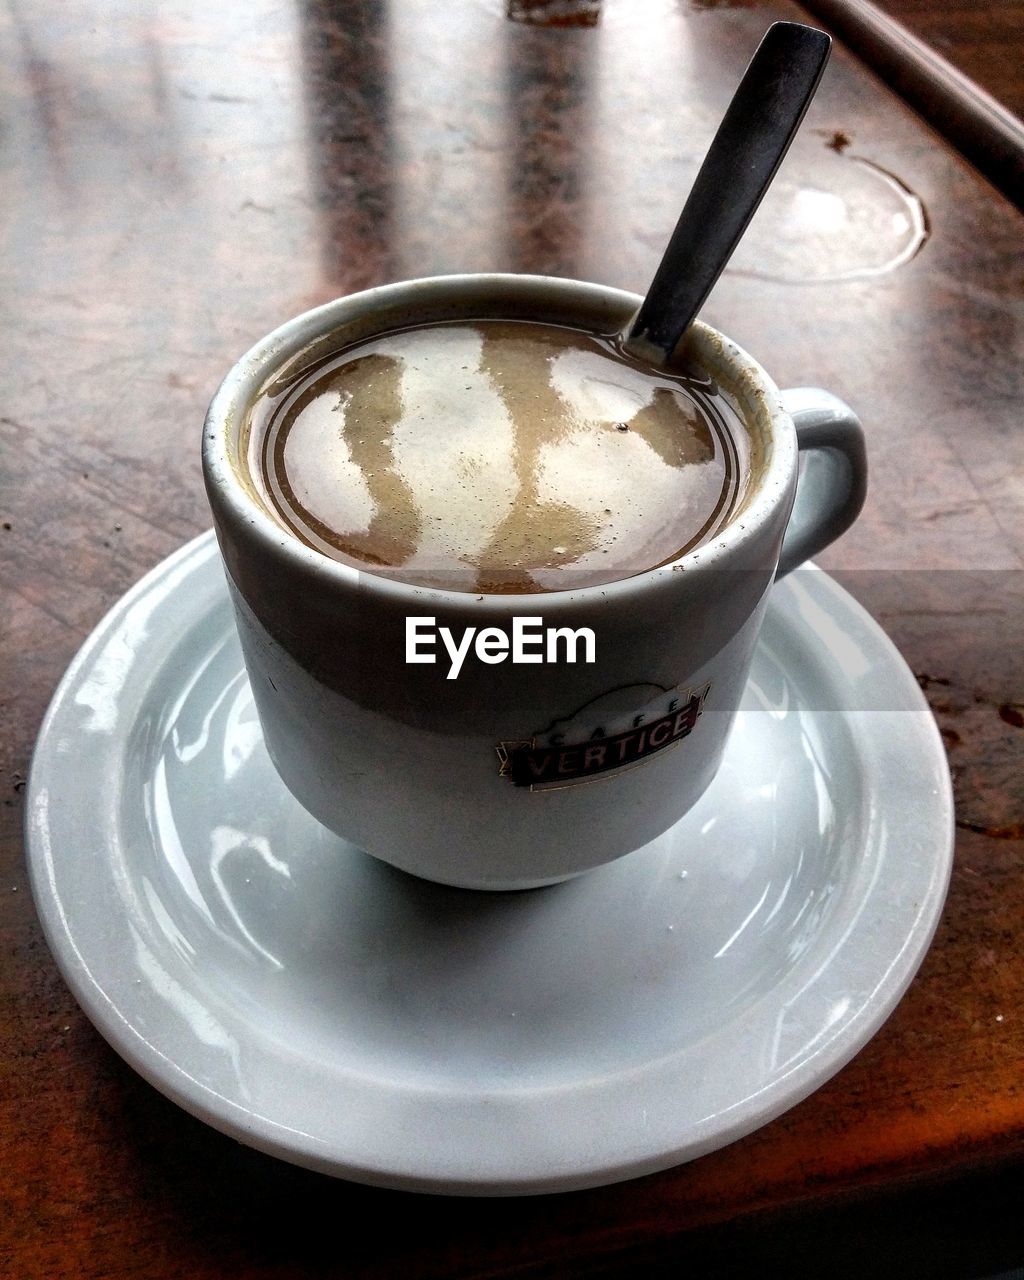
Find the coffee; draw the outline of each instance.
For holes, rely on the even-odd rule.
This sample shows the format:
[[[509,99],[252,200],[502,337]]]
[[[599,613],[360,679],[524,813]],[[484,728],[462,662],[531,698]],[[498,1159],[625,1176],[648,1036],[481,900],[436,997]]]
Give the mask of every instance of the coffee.
[[[716,535],[736,508],[748,484],[749,442],[742,420],[709,381],[654,369],[630,357],[612,336],[525,320],[472,319],[418,325],[387,332],[319,358],[266,388],[250,415],[243,451],[252,485],[269,513],[303,542],[344,563],[416,585],[482,593],[549,592],[622,579],[671,561]]]

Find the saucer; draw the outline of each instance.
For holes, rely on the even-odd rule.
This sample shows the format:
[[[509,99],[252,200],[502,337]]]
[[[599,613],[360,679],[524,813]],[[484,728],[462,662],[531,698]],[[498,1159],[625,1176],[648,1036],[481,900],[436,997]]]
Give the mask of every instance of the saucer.
[[[28,793],[27,844],[33,891],[49,944],[75,997],[111,1045],[144,1077],[188,1111],[242,1142],[313,1169],[375,1185],[439,1193],[514,1194],[586,1188],[664,1169],[728,1144],[792,1107],[842,1067],[878,1029],[905,991],[933,936],[950,873],[953,829],[950,779],[937,729],[912,674],[877,624],[823,571],[799,571],[775,586],[745,697],[718,776],[700,801],[672,830],[627,857],[555,887],[487,895],[430,884],[390,868],[322,829],[288,794],[267,758],[240,655],[217,546],[208,533],[171,556],[124,596],[84,645],[60,685],[40,731]]]

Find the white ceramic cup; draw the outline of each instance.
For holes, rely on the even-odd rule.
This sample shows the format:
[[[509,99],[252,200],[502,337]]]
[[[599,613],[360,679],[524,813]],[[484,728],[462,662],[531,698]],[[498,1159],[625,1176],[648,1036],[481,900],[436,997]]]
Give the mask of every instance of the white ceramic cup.
[[[204,473],[252,690],[271,759],[291,792],[324,825],[375,856],[430,880],[469,888],[522,889],[559,881],[638,849],[674,824],[707,788],[719,765],[745,683],[772,582],[844,532],[860,511],[867,483],[863,434],[854,413],[827,392],[805,389],[780,393],[760,365],[721,334],[698,323],[691,334],[691,351],[738,410],[763,458],[743,500],[719,535],[672,563],[606,584],[543,594],[483,595],[432,589],[349,567],[303,544],[267,513],[247,477],[239,446],[250,406],[289,364],[410,323],[473,317],[527,318],[608,333],[625,326],[641,299],[600,285],[544,277],[480,275],[442,277],[390,285],[340,299],[289,321],[257,344],[231,370],[211,403],[204,430]],[[543,618],[544,627],[589,628],[595,636],[594,662],[494,664],[468,659],[454,680],[448,665],[406,662],[407,618],[430,617],[457,637],[467,628],[497,627],[511,635],[515,618]]]

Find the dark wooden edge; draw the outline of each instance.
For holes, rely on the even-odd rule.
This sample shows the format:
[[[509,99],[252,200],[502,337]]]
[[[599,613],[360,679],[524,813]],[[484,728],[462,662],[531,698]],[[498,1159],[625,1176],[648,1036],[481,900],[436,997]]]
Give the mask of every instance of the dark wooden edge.
[[[802,7],[825,25],[965,156],[994,185],[1020,209],[1024,209],[1024,123],[966,75],[903,26],[867,0],[800,0]]]
[[[800,1203],[757,1209],[711,1225],[664,1235],[656,1244],[633,1239],[625,1248],[608,1250],[599,1256],[540,1260],[515,1272],[517,1280],[744,1280],[748,1277],[779,1276],[789,1280],[971,1280],[999,1278],[1024,1264],[1024,1229],[1021,1224],[1021,1189],[1024,1178],[1024,1146],[1017,1140],[1014,1150],[1000,1154],[978,1153],[968,1172],[907,1171],[894,1179],[881,1169],[859,1186],[840,1191],[810,1187]]]

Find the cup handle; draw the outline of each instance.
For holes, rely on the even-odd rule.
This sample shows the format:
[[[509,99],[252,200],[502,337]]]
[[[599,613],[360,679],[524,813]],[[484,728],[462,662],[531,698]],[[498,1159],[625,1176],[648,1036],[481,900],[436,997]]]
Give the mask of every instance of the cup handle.
[[[852,525],[863,506],[867,487],[867,464],[864,432],[859,419],[845,403],[827,391],[802,387],[781,391],[783,406],[794,422],[802,464],[794,507],[783,542],[776,578],[780,578],[829,545]]]

